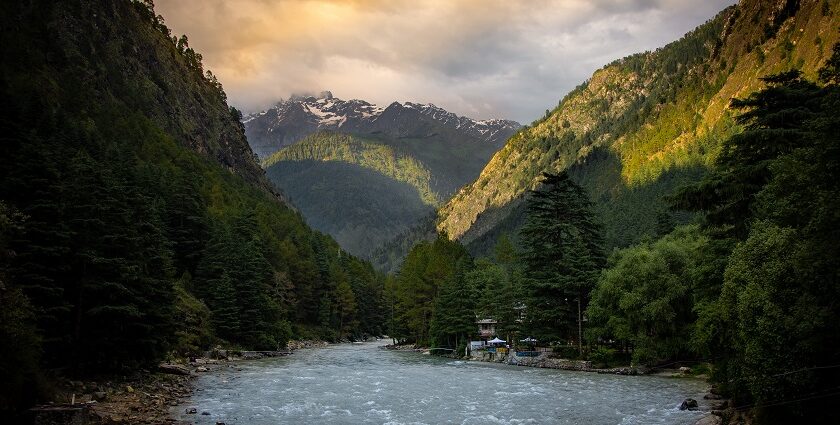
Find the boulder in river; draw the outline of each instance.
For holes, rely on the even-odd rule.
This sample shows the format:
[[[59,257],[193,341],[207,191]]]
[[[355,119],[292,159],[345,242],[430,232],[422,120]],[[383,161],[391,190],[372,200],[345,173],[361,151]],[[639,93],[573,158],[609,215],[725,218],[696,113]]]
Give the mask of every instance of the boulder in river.
[[[680,410],[696,410],[698,407],[698,403],[695,399],[688,398],[684,400],[680,406]]]

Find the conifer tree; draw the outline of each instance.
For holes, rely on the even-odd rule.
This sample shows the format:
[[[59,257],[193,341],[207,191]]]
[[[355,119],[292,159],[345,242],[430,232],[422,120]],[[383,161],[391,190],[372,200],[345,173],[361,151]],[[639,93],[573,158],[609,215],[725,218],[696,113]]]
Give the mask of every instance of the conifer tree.
[[[574,340],[581,346],[581,311],[585,309],[589,294],[604,263],[600,230],[594,218],[592,204],[584,190],[570,179],[566,172],[557,175],[544,173],[540,189],[531,192],[527,202],[527,220],[520,233],[521,241],[524,249],[523,258],[526,265],[526,277],[525,290],[528,295],[527,310],[528,326],[538,338],[545,341]]]
[[[460,258],[457,262],[453,273],[441,283],[435,300],[433,316],[430,325],[431,345],[437,347],[446,347],[455,349],[458,354],[463,353],[462,349],[468,341],[469,336],[475,333],[475,294],[466,279],[466,275],[472,268],[472,259],[466,256]]]

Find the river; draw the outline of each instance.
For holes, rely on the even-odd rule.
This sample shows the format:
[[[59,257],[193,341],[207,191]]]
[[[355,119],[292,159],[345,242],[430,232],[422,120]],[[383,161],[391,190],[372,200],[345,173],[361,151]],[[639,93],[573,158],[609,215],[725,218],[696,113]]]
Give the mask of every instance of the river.
[[[414,353],[383,350],[381,342],[336,345],[325,348],[296,351],[292,356],[240,362],[231,367],[202,374],[197,380],[193,396],[172,412],[175,418],[199,424],[307,424],[583,424],[693,424],[703,413],[678,410],[678,406],[685,397],[701,400],[707,385],[699,380],[643,376],[634,377],[522,367],[475,362],[459,361]],[[199,414],[185,414],[185,408],[195,407]]]

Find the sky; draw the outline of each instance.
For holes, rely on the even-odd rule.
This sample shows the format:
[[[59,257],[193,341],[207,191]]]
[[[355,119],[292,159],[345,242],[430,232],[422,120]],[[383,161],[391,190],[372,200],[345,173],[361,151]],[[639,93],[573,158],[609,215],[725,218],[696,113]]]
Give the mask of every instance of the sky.
[[[230,103],[247,113],[259,111],[295,94],[309,94],[330,90],[338,99],[362,99],[385,107],[394,101],[431,103],[455,113],[477,119],[508,118],[527,124],[554,107],[565,94],[591,76],[594,71],[616,59],[642,51],[653,50],[681,37],[736,1],[728,0],[329,0],[156,0],[156,8],[175,35],[187,34],[190,46],[203,55],[204,66],[216,75],[224,87]]]

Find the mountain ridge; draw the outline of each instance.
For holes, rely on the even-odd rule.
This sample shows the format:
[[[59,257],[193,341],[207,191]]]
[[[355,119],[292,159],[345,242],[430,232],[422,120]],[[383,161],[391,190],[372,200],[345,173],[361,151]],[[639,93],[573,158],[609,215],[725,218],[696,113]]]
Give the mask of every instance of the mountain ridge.
[[[409,102],[393,102],[386,107],[378,106],[359,99],[344,100],[334,97],[330,91],[325,91],[315,95],[294,95],[277,103],[269,109],[244,116],[242,120],[252,147],[260,158],[264,158],[283,147],[293,144],[315,131],[326,130],[355,134],[385,133],[393,137],[400,137],[407,130],[403,128],[390,128],[388,121],[396,119],[402,113],[414,113],[431,122],[454,130],[458,130],[483,142],[492,143],[504,142],[509,133],[519,128],[520,124],[512,120],[498,119],[476,120],[449,112],[430,103],[424,104]]]
[[[728,108],[729,99],[744,95],[760,87],[759,77],[792,68],[800,69],[811,78],[830,53],[830,47],[837,39],[838,10],[836,2],[783,0],[772,2],[744,0],[738,5],[730,7],[678,40],[652,52],[638,53],[610,63],[562,99],[558,106],[545,117],[518,131],[488,163],[476,181],[464,187],[440,209],[437,228],[468,244],[480,239],[513,214],[529,189],[535,188],[541,171],[560,171],[577,165],[591,183],[587,188],[606,216],[602,217],[615,237],[608,239],[608,246],[624,246],[637,240],[655,226],[655,216],[643,217],[636,230],[621,217],[622,211],[608,211],[607,204],[618,197],[636,196],[644,188],[665,184],[656,193],[667,194],[696,171],[681,174],[683,170],[705,169],[713,160],[722,140],[738,130]],[[597,150],[617,158],[620,178],[601,185],[603,170],[591,173],[585,165]],[[638,204],[654,202],[663,210],[665,203],[651,192]],[[515,231],[517,224],[507,223],[506,230]]]

